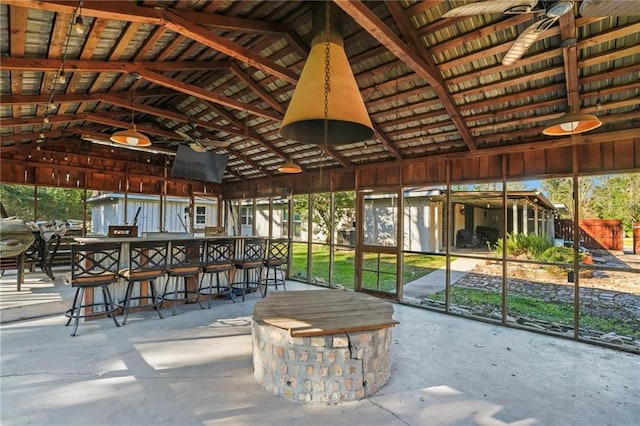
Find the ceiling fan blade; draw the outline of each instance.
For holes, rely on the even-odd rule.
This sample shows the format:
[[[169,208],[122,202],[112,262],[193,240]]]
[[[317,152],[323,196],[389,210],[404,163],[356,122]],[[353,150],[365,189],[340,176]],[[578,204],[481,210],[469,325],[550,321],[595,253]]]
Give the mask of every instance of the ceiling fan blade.
[[[197,142],[192,142],[188,144],[191,149],[196,152],[205,152],[209,150],[201,144]]]
[[[175,151],[162,147],[156,146],[156,145],[149,147],[140,147],[132,145],[124,145],[113,142],[108,139],[102,139],[92,136],[85,135],[81,135],[81,139],[95,144],[100,145],[108,146],[114,148],[125,149],[145,152],[155,154],[175,155]]]
[[[202,145],[202,146],[216,148],[225,148],[230,146],[232,142],[221,140],[200,139],[202,140],[198,140],[198,143]]]
[[[189,142],[193,142],[194,140],[193,138],[186,133],[183,132],[178,130],[174,130],[175,133],[179,136],[185,141]]]
[[[537,41],[544,32],[558,20],[558,18],[545,18],[535,23],[528,27],[520,34],[502,60],[502,65],[508,66],[513,64],[523,56],[526,51],[530,48],[533,43]]]
[[[580,7],[580,15],[584,17],[594,17],[617,16],[640,16],[640,2],[636,0],[583,0],[583,1]]]
[[[515,14],[530,13],[537,4],[539,0],[488,0],[458,7],[450,10],[441,16],[445,18],[467,16],[472,16],[482,14]]]

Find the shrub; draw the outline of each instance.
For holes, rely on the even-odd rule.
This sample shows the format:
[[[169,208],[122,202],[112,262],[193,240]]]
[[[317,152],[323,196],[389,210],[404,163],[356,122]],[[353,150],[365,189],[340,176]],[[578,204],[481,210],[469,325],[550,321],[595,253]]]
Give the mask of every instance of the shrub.
[[[573,248],[567,247],[550,247],[543,252],[539,259],[544,261],[553,262],[572,264],[573,262]],[[583,252],[579,252],[579,259],[581,263],[588,254]]]
[[[545,236],[534,234],[529,234],[527,240],[528,249],[534,259],[540,259],[543,253],[548,249],[553,247],[553,243]]]
[[[507,254],[515,257],[523,255],[529,258],[540,259],[540,256],[549,248],[553,247],[553,243],[545,236],[534,234],[520,234],[507,234],[506,244]],[[503,252],[505,243],[503,239],[501,238],[496,241],[493,252],[496,256],[501,256]]]
[[[573,249],[566,247],[551,247],[544,251],[540,257],[540,260],[551,262],[566,263],[573,263]]]

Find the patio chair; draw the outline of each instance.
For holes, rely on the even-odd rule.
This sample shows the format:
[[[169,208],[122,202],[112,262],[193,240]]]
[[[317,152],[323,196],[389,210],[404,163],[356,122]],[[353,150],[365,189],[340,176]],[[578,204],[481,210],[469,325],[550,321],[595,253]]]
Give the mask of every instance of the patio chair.
[[[71,308],[65,312],[65,316],[69,318],[66,324],[68,326],[75,319],[74,328],[71,337],[76,335],[80,319],[105,315],[111,318],[117,327],[120,326],[114,313],[118,308],[113,301],[109,287],[118,280],[118,270],[120,258],[120,243],[109,242],[105,243],[78,244],[71,246],[71,272],[65,277],[67,282],[76,289]],[[95,288],[99,288],[103,291],[101,301],[91,293],[88,298],[95,301],[84,304],[85,290],[90,289],[92,293]]]
[[[225,239],[206,240],[205,250],[203,251],[202,266],[202,274],[198,289],[199,296],[203,294],[208,295],[208,308],[211,308],[211,299],[214,294],[220,294],[222,289],[228,291],[231,298],[235,302],[233,292],[230,285],[233,277],[235,249],[236,243],[234,239]],[[220,281],[220,274],[226,275],[226,282],[222,287]],[[214,273],[216,277],[216,282],[215,293],[213,286],[213,277]],[[208,276],[208,287],[205,282],[205,276]]]
[[[235,260],[235,267],[243,271],[243,281],[239,283],[232,283],[232,290],[239,288],[242,295],[242,300],[244,303],[246,293],[257,289],[260,284],[265,252],[266,240],[262,238],[249,238],[244,240],[243,248],[241,257]],[[253,271],[253,278],[250,277]]]
[[[285,274],[282,268],[282,266],[287,264],[289,251],[289,240],[286,238],[281,238],[279,239],[274,239],[269,241],[267,252],[263,263],[265,270],[264,278],[261,279],[260,284],[260,289],[263,297],[266,296],[268,286],[274,286],[276,290],[280,284],[286,292],[286,287]]]
[[[172,299],[172,316],[176,315],[176,306],[178,301],[183,301],[185,302],[189,300],[189,294],[195,294],[195,301],[202,307],[199,301],[199,287],[197,283],[197,276],[201,270],[201,262],[204,240],[196,239],[188,240],[175,240],[171,242],[169,264],[166,271],[168,277],[165,286],[162,298],[166,300]],[[196,284],[193,289],[189,290],[189,278],[195,279]],[[179,286],[180,278],[182,278],[183,285]],[[174,284],[171,289],[169,287],[170,283]]]
[[[118,306],[123,309],[124,318],[122,324],[125,325],[130,311],[132,309],[151,307],[156,311],[160,319],[164,318],[159,310],[163,302],[163,298],[157,292],[155,281],[165,274],[167,255],[168,241],[138,241],[129,243],[129,267],[120,271],[119,275],[127,281],[127,286],[124,299],[119,302]],[[138,287],[138,291],[136,295],[133,294],[134,287]],[[148,292],[143,291],[144,287]]]

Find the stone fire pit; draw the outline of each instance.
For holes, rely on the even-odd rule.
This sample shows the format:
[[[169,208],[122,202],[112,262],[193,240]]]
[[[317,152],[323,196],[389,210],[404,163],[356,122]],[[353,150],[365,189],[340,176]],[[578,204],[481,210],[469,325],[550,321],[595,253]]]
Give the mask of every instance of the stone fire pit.
[[[361,399],[376,392],[386,384],[390,376],[392,327],[399,322],[392,319],[393,307],[390,303],[365,294],[336,290],[313,290],[275,293],[255,304],[252,324],[254,377],[267,391],[294,401],[310,403],[334,403]]]

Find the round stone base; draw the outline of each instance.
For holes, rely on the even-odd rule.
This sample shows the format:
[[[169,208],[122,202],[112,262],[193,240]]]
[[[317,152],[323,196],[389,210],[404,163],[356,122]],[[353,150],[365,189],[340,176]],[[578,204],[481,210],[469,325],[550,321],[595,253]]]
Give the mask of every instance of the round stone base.
[[[389,379],[391,371],[391,354],[392,326],[376,330],[312,337],[291,337],[289,331],[254,319],[252,325],[254,378],[269,392],[297,402],[334,404],[343,401],[359,400],[376,392],[386,384]]]

